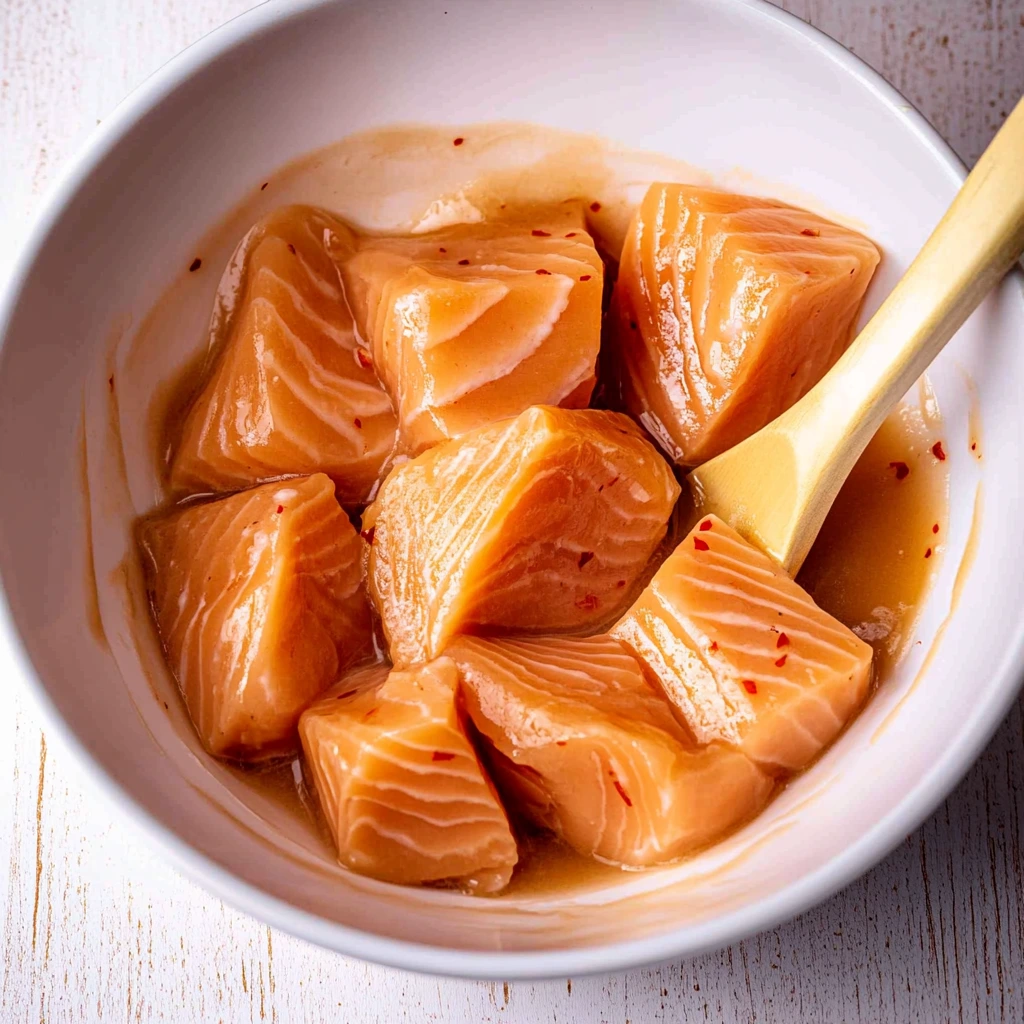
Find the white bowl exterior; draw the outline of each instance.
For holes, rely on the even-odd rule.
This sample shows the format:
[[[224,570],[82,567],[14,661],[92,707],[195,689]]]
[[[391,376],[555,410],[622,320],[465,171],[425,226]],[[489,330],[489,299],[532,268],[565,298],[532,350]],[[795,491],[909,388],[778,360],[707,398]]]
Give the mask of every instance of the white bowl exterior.
[[[743,833],[679,870],[631,879],[623,892],[521,907],[434,892],[397,889],[324,871],[300,847],[273,840],[162,708],[143,677],[124,679],[89,630],[83,593],[86,547],[78,482],[83,383],[118,327],[137,324],[192,253],[195,240],[283,162],[357,130],[402,122],[466,124],[508,118],[585,131],[694,162],[731,182],[747,167],[786,197],[803,195],[862,224],[887,255],[868,302],[876,305],[924,240],[958,187],[958,168],[928,128],[853,58],[767,6],[706,0],[577,3],[392,0],[378,3],[266,4],[189,50],[123,105],[55,192],[11,293],[0,365],[0,476],[9,486],[0,510],[0,565],[9,612],[4,635],[55,732],[64,737],[104,787],[177,863],[226,899],[294,933],[346,953],[415,969],[506,978],[611,969],[695,952],[766,926],[822,898],[872,863],[921,820],[967,768],[1017,692],[1022,640],[1021,421],[1014,408],[1024,375],[1024,306],[1019,275],[1009,279],[960,332],[930,373],[942,412],[952,483],[947,555],[917,631],[922,642],[834,749]],[[983,526],[953,614],[949,615],[955,577],[971,532],[980,486]],[[968,453],[970,398],[965,373],[976,383],[984,427],[980,464]],[[915,686],[915,676],[947,615],[940,651]],[[182,329],[193,338],[205,325],[185,310]]]

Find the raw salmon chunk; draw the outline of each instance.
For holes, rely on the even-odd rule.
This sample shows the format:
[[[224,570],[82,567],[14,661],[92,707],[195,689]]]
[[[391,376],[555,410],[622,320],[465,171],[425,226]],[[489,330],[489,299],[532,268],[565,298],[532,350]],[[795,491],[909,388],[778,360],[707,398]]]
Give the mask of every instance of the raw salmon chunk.
[[[558,638],[492,641],[466,637],[455,641],[446,652],[459,666],[469,715],[488,747],[496,781],[509,802],[536,824],[553,830],[578,851],[620,865],[647,866],[670,860],[721,837],[722,833],[751,817],[766,803],[774,782],[738,750],[715,742],[698,748],[689,732],[676,721],[668,703],[648,682],[637,659],[618,641],[605,636],[582,639]]]
[[[615,369],[624,407],[641,421],[675,461],[696,466],[748,437],[792,405],[820,379],[847,346],[864,295],[880,256],[874,244],[862,235],[809,212],[779,202],[679,184],[653,183],[639,207],[624,244],[611,317]]]
[[[412,453],[538,404],[586,407],[593,389],[600,336],[603,266],[576,206],[575,217],[547,217],[524,224],[469,225],[417,237],[365,239],[356,255],[340,263],[355,318],[379,374],[396,403],[404,447]]]
[[[360,873],[402,884],[451,881],[472,892],[494,893],[506,886],[517,861],[517,851],[506,814],[468,739],[458,709],[458,673],[452,661],[444,658],[405,672],[380,667],[343,679],[302,715],[300,729],[304,751],[342,863]]]
[[[165,652],[203,744],[212,754],[241,759],[256,759],[288,752],[297,746],[296,725],[301,710],[337,678],[337,672],[371,653],[370,611],[360,574],[364,545],[336,500],[332,480],[323,474],[272,484],[142,521],[140,537],[153,612]]]
[[[809,595],[761,552],[715,516],[705,517],[665,562],[636,603],[612,631],[645,662],[700,743],[727,742],[770,769],[795,771],[805,766],[835,738],[866,697],[871,680],[872,648],[813,602]]]
[[[449,638],[461,632],[592,632],[621,612],[629,587],[637,580],[664,534],[679,488],[668,465],[626,416],[605,411],[533,407],[520,415],[440,445],[393,470],[363,518],[363,535],[372,538],[368,580],[395,664],[411,664],[440,654]]]
[[[355,237],[345,224],[320,209],[289,206],[264,219],[250,232],[242,292],[229,333],[185,419],[171,466],[171,486],[178,491],[231,491],[283,476],[324,471],[334,479],[341,501],[357,503],[367,500],[396,441],[396,422],[391,403],[358,345],[331,252],[354,247]]]

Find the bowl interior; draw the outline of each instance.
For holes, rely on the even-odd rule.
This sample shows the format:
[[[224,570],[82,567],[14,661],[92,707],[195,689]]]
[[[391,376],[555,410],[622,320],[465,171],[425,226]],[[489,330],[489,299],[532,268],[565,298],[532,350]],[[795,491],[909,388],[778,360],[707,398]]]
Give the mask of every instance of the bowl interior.
[[[117,425],[130,463],[144,436],[144,397],[119,391],[108,418],[107,371],[131,375],[129,340],[218,223],[285,162],[354,132],[389,124],[525,121],[600,135],[701,166],[717,181],[811,205],[862,227],[886,252],[867,304],[873,310],[918,249],[959,186],[956,167],[912,114],[832,46],[761,4],[637,0],[625,17],[621,5],[395,0],[261,7],[185,53],[115,114],[57,196],[14,301],[0,358],[0,475],[16,485],[0,508],[0,567],[10,613],[46,712],[105,786],[184,867],[229,900],[291,931],[345,952],[421,969],[509,976],[598,969],[688,953],[766,925],[828,893],[885,852],[945,794],[1000,718],[1016,690],[1022,583],[1004,568],[1021,560],[1020,420],[1012,413],[1024,374],[1024,308],[1019,277],[1010,278],[964,327],[931,370],[951,472],[950,524],[945,553],[911,650],[894,676],[831,751],[745,830],[687,864],[567,896],[556,891],[522,900],[480,900],[440,891],[399,889],[341,872],[324,859],[316,835],[283,833],[281,808],[202,755],[179,704],[166,701],[167,679],[125,596],[130,511],[151,501],[146,479],[127,476],[107,438]],[[223,250],[201,253],[218,270],[171,293],[181,346],[191,350],[204,336]],[[321,200],[342,210],[347,200],[324,179]],[[83,485],[82,427],[87,422],[87,483]],[[980,437],[983,459],[972,457],[969,442]],[[264,209],[285,198],[270,190]]]

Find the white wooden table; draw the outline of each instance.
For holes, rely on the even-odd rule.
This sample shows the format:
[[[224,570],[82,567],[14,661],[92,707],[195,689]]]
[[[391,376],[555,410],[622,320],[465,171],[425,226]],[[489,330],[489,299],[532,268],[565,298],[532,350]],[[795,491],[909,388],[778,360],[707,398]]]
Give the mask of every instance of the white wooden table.
[[[431,980],[342,959],[267,928],[227,908],[159,863],[112,822],[105,807],[81,787],[72,766],[52,754],[0,666],[8,711],[0,720],[0,864],[6,864],[0,1021],[351,1021],[547,1022],[750,1021],[767,1022],[1024,1021],[1024,714],[1020,702],[969,776],[935,816],[876,869],[819,908],[780,928],[699,959],[613,977],[502,985]],[[211,28],[252,5],[252,0],[0,0],[0,275],[43,188],[95,123],[154,68]],[[1024,0],[792,0],[784,5],[832,34],[869,61],[925,112],[967,162],[975,159],[1024,88]]]

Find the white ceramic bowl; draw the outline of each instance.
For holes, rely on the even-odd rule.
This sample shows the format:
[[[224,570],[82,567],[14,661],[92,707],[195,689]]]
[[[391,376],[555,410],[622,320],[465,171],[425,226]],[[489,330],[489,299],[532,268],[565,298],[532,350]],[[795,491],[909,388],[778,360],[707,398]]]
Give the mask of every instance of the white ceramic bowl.
[[[607,2],[383,0],[266,4],[196,44],[152,77],[108,119],[50,195],[0,310],[0,480],[0,567],[6,599],[0,629],[10,668],[36,697],[50,738],[64,740],[82,769],[175,864],[223,899],[283,929],[344,953],[427,972],[510,978],[614,969],[694,953],[772,925],[822,899],[872,865],[922,820],[960,778],[1005,713],[1017,689],[1021,670],[1024,543],[1019,395],[1024,384],[1024,305],[1019,275],[1010,279],[960,333],[933,369],[952,478],[950,529],[942,569],[919,624],[920,646],[829,754],[741,834],[680,868],[627,878],[616,890],[522,904],[395,888],[341,874],[309,849],[275,831],[272,810],[254,804],[197,748],[179,711],[168,714],[140,672],[118,666],[90,629],[78,431],[88,379],[114,331],[131,330],[191,255],[195,240],[282,162],[360,129],[399,122],[468,123],[512,118],[590,132],[693,161],[720,175],[742,166],[862,223],[888,256],[868,303],[875,306],[926,237],[959,185],[963,169],[933,131],[894,91],[840,46],[764,3],[702,0]],[[100,577],[124,545],[124,522],[103,494],[93,497],[92,531]],[[967,441],[972,402],[967,374],[973,380],[983,421],[984,461],[970,458]],[[124,633],[109,638],[115,655],[132,647]],[[182,330],[198,327],[188,312]]]

